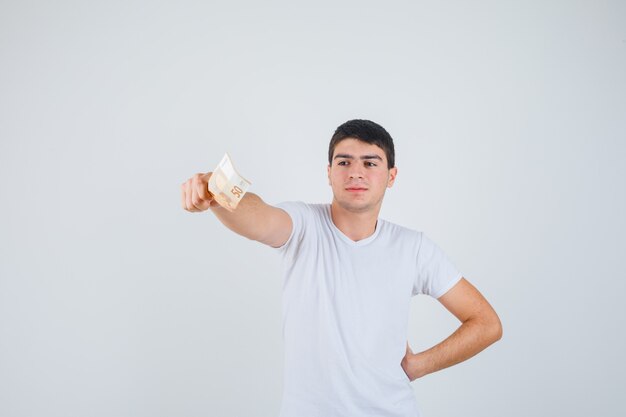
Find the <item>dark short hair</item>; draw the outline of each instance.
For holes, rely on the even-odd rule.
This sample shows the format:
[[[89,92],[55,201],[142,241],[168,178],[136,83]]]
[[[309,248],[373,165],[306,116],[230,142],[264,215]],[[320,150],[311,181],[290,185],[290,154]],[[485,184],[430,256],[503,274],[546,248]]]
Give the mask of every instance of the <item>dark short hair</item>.
[[[353,119],[341,124],[335,131],[330,141],[328,153],[329,165],[332,165],[332,159],[336,145],[344,139],[353,138],[367,143],[376,145],[382,149],[385,153],[387,160],[388,169],[395,167],[395,154],[393,140],[389,133],[381,126],[376,123],[369,120],[359,119]]]

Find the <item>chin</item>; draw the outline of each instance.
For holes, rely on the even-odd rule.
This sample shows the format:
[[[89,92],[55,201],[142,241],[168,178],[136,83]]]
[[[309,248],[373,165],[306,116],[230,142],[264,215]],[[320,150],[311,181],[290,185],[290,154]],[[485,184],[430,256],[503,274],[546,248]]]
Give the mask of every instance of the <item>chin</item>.
[[[343,208],[348,211],[357,212],[363,212],[368,210],[372,208],[372,204],[368,202],[360,202],[348,201],[336,199],[337,203]]]

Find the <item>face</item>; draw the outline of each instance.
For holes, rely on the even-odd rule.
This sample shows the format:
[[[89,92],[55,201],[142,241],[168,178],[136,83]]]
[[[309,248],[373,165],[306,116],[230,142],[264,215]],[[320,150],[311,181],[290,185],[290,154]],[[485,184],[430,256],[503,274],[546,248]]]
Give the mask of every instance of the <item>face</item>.
[[[328,168],[328,179],[333,191],[335,201],[346,210],[354,212],[364,212],[370,210],[380,209],[385,191],[393,185],[397,172],[397,167],[387,169],[387,159],[385,153],[380,147],[352,138],[348,138],[339,142],[335,147],[331,164]]]

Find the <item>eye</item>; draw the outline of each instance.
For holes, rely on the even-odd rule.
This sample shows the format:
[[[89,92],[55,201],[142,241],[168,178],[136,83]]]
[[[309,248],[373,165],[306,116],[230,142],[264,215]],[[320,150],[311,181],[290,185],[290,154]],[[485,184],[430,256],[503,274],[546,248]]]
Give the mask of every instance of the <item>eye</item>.
[[[340,161],[339,160],[338,165],[343,165],[347,164],[347,161]]]
[[[366,162],[366,166],[367,165],[371,167],[373,166],[373,167],[377,166],[375,163],[371,162]]]

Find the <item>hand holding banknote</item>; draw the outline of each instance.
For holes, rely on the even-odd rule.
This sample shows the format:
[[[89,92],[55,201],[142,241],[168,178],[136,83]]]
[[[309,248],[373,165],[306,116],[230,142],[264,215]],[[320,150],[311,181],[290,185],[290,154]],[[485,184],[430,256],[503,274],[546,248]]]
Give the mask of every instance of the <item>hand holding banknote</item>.
[[[198,212],[205,211],[211,207],[217,206],[218,204],[213,195],[208,189],[208,183],[213,173],[209,172],[205,174],[197,173],[190,178],[181,186],[182,194],[182,208],[191,212]]]
[[[209,208],[219,205],[230,211],[234,211],[246,192],[251,183],[245,179],[236,171],[228,154],[226,153],[214,171],[204,174],[196,174],[188,180],[182,186],[182,205],[185,210],[195,212],[205,211]]]

